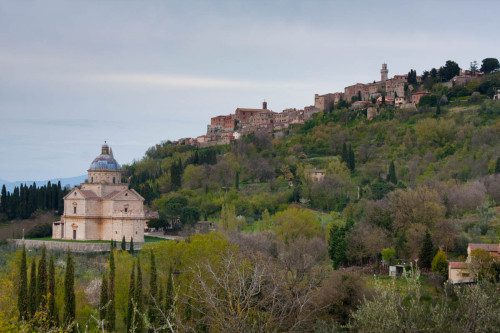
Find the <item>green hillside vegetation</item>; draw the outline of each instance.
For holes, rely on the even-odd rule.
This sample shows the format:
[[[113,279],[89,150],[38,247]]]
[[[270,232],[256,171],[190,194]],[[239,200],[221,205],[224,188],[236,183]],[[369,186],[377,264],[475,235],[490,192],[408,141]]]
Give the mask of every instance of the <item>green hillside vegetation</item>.
[[[500,200],[499,173],[500,103],[486,99],[493,86],[500,86],[500,73],[492,73],[461,88],[449,89],[436,82],[431,87],[432,94],[440,101],[439,108],[423,104],[416,111],[385,106],[380,108],[378,117],[371,121],[366,120],[366,111],[353,111],[343,108],[317,114],[304,125],[290,128],[284,137],[275,139],[263,132],[250,135],[230,145],[199,149],[188,146],[176,146],[166,141],[148,150],[144,159],[126,167],[132,186],[144,196],[149,204],[160,212],[160,221],[153,221],[152,226],[164,226],[167,221],[180,220],[179,228],[191,225],[199,220],[214,220],[226,228],[251,231],[279,230],[279,215],[293,206],[300,210],[311,209],[324,216],[321,234],[332,224],[350,224],[344,234],[347,240],[341,266],[358,265],[376,262],[382,249],[393,247],[398,259],[417,259],[421,242],[427,230],[431,233],[434,244],[455,256],[463,256],[468,242],[498,242],[500,235],[495,209]],[[312,181],[308,174],[315,169],[325,170],[325,178],[318,182]]]

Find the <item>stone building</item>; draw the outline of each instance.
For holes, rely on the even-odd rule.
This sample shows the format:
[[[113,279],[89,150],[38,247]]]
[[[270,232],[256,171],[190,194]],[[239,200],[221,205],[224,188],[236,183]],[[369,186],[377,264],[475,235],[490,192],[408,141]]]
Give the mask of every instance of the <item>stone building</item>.
[[[335,104],[339,103],[343,98],[344,97],[344,93],[338,92],[334,92],[336,93],[328,93],[323,95],[315,94],[315,102],[314,107],[320,110],[320,111],[324,111],[328,108]]]
[[[88,240],[115,240],[119,241],[124,237],[128,242],[132,239],[136,242],[144,242],[144,231],[147,220],[143,204],[144,200],[134,189],[129,189],[127,183],[122,182],[122,171],[120,166],[114,158],[111,148],[105,143],[101,150],[101,154],[94,159],[89,168],[87,181],[72,189],[64,198],[64,212],[60,221],[53,223],[52,238],[57,239]]]

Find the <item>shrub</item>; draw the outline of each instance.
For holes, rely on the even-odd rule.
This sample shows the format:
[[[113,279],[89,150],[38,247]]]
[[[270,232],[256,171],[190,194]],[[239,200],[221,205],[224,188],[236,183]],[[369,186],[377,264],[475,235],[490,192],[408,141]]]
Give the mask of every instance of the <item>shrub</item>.
[[[25,236],[28,238],[39,238],[48,237],[52,235],[52,224],[50,223],[45,223],[37,225],[28,231]]]

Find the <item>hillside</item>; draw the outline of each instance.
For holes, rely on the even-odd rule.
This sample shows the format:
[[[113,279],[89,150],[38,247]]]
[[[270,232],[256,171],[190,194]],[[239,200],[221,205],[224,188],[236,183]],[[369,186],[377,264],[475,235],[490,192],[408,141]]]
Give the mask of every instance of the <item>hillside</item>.
[[[400,109],[389,106],[379,108],[377,117],[370,121],[366,119],[366,110],[354,111],[344,108],[319,113],[303,125],[291,127],[283,138],[257,132],[227,145],[199,149],[191,146],[181,146],[166,142],[150,148],[142,160],[126,167],[133,187],[146,198],[147,202],[160,211],[160,221],[152,221],[153,226],[162,226],[179,219],[183,226],[207,219],[224,223],[229,212],[239,217],[236,228],[248,230],[262,229],[264,219],[276,220],[273,214],[284,211],[292,204],[329,214],[334,224],[346,228],[345,237],[351,240],[339,263],[344,265],[374,261],[384,247],[395,247],[399,258],[416,258],[426,230],[431,232],[434,243],[457,255],[464,255],[467,242],[499,242],[500,230],[495,222],[494,207],[500,202],[499,163],[500,104],[483,96],[456,96],[456,89],[446,90],[438,83],[430,89],[449,98],[437,107],[424,104],[417,109]],[[498,73],[485,77],[483,82],[498,80]],[[321,179],[313,180],[313,173],[319,174]]]

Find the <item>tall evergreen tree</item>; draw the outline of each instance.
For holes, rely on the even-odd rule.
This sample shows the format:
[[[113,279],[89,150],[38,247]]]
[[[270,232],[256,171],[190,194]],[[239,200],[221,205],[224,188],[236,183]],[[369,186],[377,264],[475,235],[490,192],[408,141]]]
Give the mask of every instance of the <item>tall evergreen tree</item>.
[[[41,309],[45,308],[46,301],[47,287],[47,273],[46,252],[46,248],[47,247],[43,246],[40,260],[39,260],[37,273],[38,273],[37,281],[36,302],[36,308]]]
[[[237,189],[239,189],[240,177],[240,172],[238,171],[236,171],[235,178],[235,189],[239,190]]]
[[[72,256],[69,251],[67,255],[65,276],[64,285],[64,314],[63,321],[66,325],[72,323],[75,319],[76,305],[75,301],[74,278],[74,266]]]
[[[354,152],[351,145],[349,145],[348,151],[347,162],[348,168],[352,171],[350,172],[354,172],[355,168],[355,159]]]
[[[107,330],[112,332],[115,328],[115,319],[116,315],[115,302],[115,268],[114,251],[110,251],[109,260],[109,266],[110,270],[109,275],[109,283],[108,288],[109,296],[108,295],[109,302],[108,300],[109,305],[107,311]]]
[[[167,276],[167,282],[165,296],[165,312],[168,316],[168,314],[171,310],[173,306],[174,298],[173,274],[173,270],[171,265]]]
[[[134,252],[134,246],[133,237],[131,237],[129,249],[130,254],[132,254],[133,256]]]
[[[330,229],[329,250],[329,255],[333,266],[335,270],[347,263],[347,234],[349,230],[349,225],[341,226],[335,225]]]
[[[30,315],[31,316],[33,316],[36,310],[36,293],[37,289],[36,272],[36,261],[34,257],[31,264],[30,275],[30,279],[28,291],[29,306],[28,307]]]
[[[157,274],[156,263],[154,254],[152,250],[150,252],[150,287],[149,294],[150,292],[149,303],[149,307],[148,311],[149,319],[151,323],[156,323],[156,319],[157,307],[159,306],[158,299],[158,293]]]
[[[435,114],[438,118],[441,114],[441,105],[439,100],[436,107],[436,111]]]
[[[121,242],[121,249],[122,251],[126,251],[126,240],[124,235]]]
[[[497,157],[495,168],[495,173],[500,173],[500,157]]]
[[[136,302],[136,307],[138,312],[138,316],[136,316],[137,329],[140,333],[141,329],[142,331],[143,323],[142,317],[143,313],[143,297],[142,272],[140,260],[141,259],[137,258],[137,273],[135,290],[135,296],[134,298]]]
[[[344,163],[348,164],[348,159],[349,159],[347,147],[347,145],[344,141],[342,148],[341,158]]]
[[[29,308],[28,293],[27,272],[27,268],[26,249],[24,245],[23,247],[20,265],[19,281],[18,300],[18,304],[19,318],[22,320],[27,320],[29,316]]]
[[[107,316],[107,311],[109,299],[108,284],[108,280],[105,273],[103,273],[101,279],[101,287],[99,305],[99,319],[102,321],[106,320]]]
[[[48,289],[47,293],[48,311],[49,319],[53,325],[57,325],[59,320],[58,319],[58,313],[55,301],[55,265],[53,256],[51,256],[49,261],[48,278]]]
[[[126,319],[126,322],[127,332],[131,332],[131,327],[135,326],[135,309],[136,305],[135,296],[135,285],[136,287],[135,278],[135,273],[136,267],[134,261],[132,268],[130,276],[129,292],[128,303]]]
[[[7,192],[5,184],[3,184],[2,187],[0,201],[0,213],[6,213],[7,211]]]
[[[389,168],[387,177],[387,181],[388,181],[394,184],[397,184],[397,179],[395,167],[394,161],[391,161]]]
[[[430,269],[435,254],[435,250],[433,242],[431,236],[430,232],[427,230],[423,240],[422,245],[419,256],[419,263],[421,268],[426,269]]]

